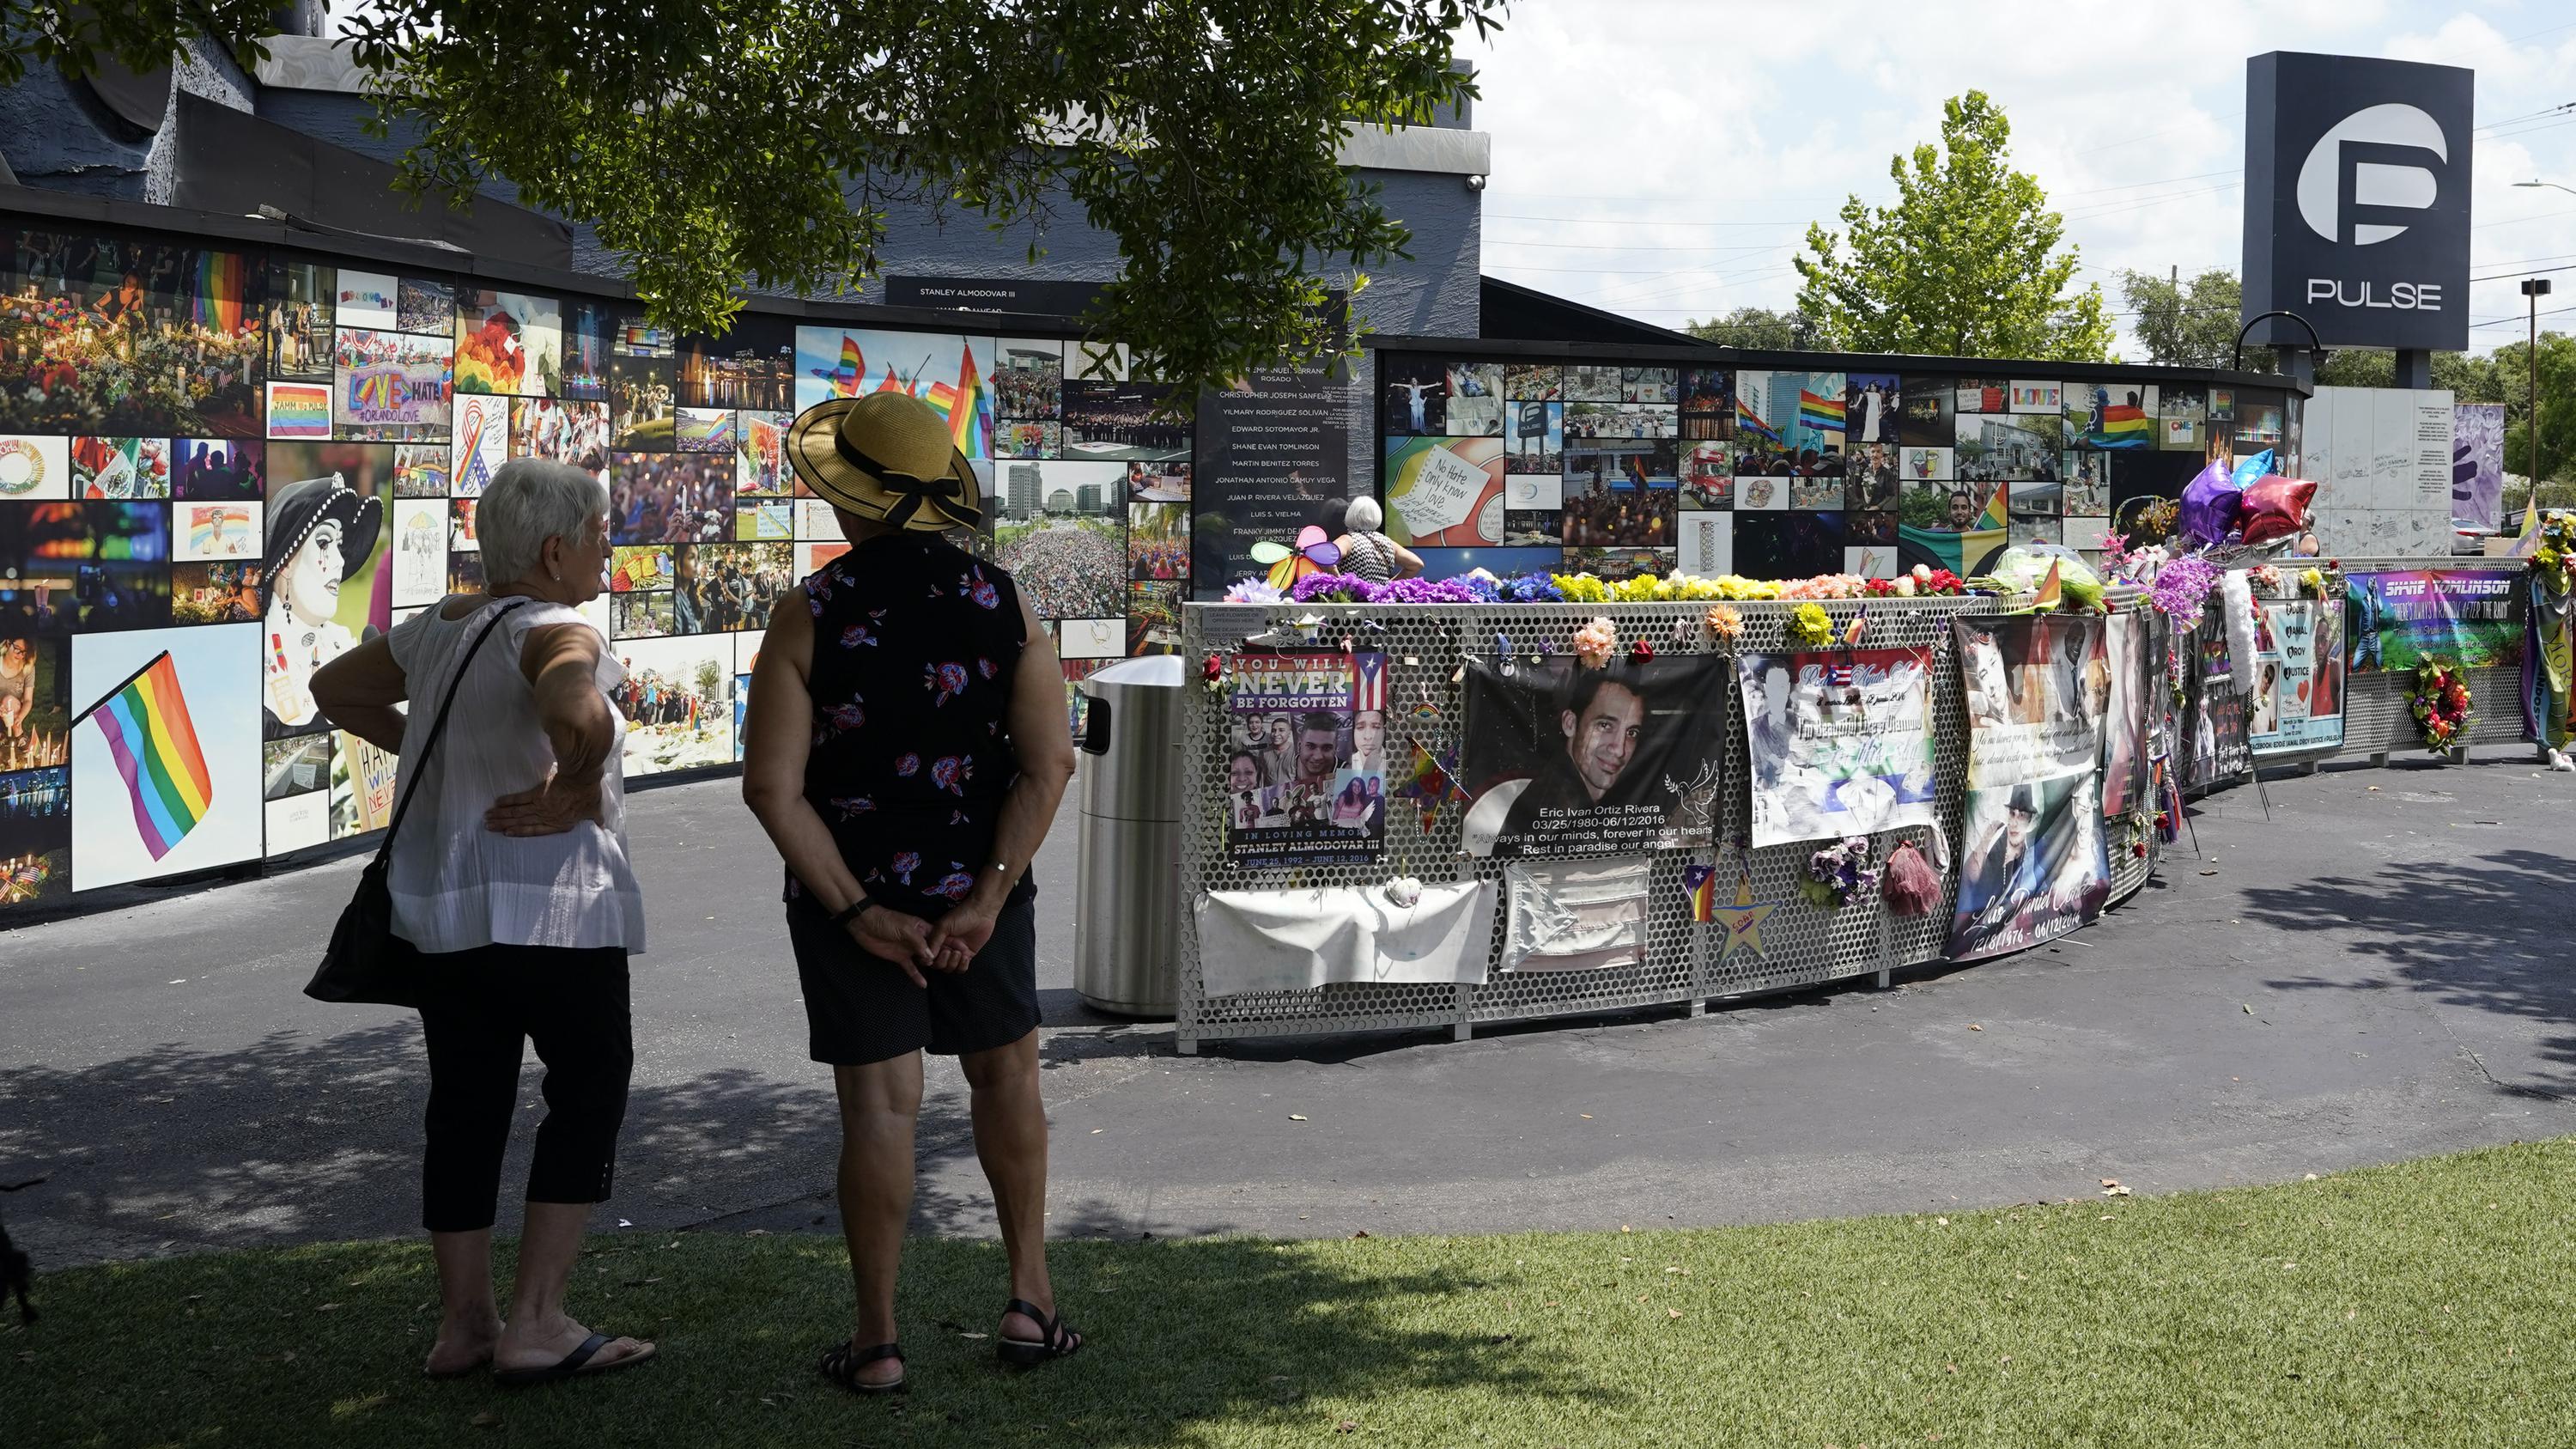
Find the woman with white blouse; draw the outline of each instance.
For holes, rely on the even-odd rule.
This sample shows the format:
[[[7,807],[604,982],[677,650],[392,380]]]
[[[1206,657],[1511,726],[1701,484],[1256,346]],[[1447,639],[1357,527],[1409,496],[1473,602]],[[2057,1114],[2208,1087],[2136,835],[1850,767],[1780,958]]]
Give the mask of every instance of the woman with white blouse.
[[[625,723],[612,703],[624,671],[576,608],[600,595],[610,562],[606,491],[595,476],[562,463],[516,458],[496,471],[477,507],[487,591],[451,596],[318,671],[313,696],[334,725],[401,756],[397,790],[423,799],[393,843],[389,872],[394,932],[424,954],[423,1032],[432,1076],[423,1167],[424,1225],[432,1236],[445,1314],[424,1370],[433,1377],[457,1377],[490,1365],[501,1384],[526,1385],[627,1366],[652,1356],[654,1344],[593,1332],[564,1313],[563,1297],[592,1207],[608,1196],[632,1063],[627,956],[644,948],[643,912],[623,830],[620,752]],[[512,1306],[506,1324],[498,1312],[490,1264],[496,1201],[525,1041],[546,1066]],[[445,736],[424,769],[421,747],[463,663]]]

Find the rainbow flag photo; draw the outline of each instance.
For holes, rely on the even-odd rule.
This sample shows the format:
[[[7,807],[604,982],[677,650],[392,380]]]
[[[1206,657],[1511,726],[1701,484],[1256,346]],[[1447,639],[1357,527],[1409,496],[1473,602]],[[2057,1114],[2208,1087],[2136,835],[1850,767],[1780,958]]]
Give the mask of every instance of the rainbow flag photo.
[[[2090,433],[2086,441],[2092,447],[2107,449],[2139,449],[2155,447],[2154,420],[2139,406],[2111,405],[2102,409],[2103,420],[2100,428]]]
[[[1777,445],[1783,441],[1778,432],[1766,423],[1748,403],[1739,397],[1735,404],[1737,430]]]
[[[75,727],[84,720],[95,722],[130,793],[134,821],[141,842],[153,860],[160,861],[205,817],[215,801],[212,779],[180,686],[174,656],[166,650],[75,719]]]
[[[1845,400],[1839,396],[1828,397],[1801,388],[1799,420],[1802,426],[1824,433],[1835,434],[1837,443],[1846,428]]]

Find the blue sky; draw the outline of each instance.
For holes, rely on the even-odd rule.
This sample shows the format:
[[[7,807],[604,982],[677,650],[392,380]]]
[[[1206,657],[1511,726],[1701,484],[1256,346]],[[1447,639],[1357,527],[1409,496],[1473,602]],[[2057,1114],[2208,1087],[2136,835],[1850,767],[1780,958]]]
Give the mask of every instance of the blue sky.
[[[2278,49],[2373,55],[2465,66],[2478,72],[2472,278],[2473,347],[2482,350],[2522,335],[2517,276],[2554,267],[2562,305],[2576,313],[2576,195],[2510,186],[2537,176],[2576,188],[2576,109],[2545,113],[2576,101],[2576,12],[2563,0],[2457,6],[2382,0],[2187,0],[2161,7],[2083,0],[2019,7],[1923,0],[1842,8],[1761,0],[1515,0],[1502,34],[1467,51],[1483,76],[1475,123],[1494,137],[1494,167],[1485,196],[1484,271],[1667,327],[1744,305],[1789,306],[1798,284],[1790,264],[1810,220],[1832,221],[1848,193],[1875,205],[1891,198],[1890,158],[1936,136],[1944,98],[1982,88],[2012,119],[2014,165],[2038,178],[2116,313],[2118,272],[2240,267],[2245,57]]]

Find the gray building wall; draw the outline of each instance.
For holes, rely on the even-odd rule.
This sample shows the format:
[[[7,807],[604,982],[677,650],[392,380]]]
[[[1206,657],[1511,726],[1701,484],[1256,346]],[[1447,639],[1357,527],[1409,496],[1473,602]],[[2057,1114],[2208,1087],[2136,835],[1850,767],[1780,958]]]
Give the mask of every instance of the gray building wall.
[[[83,83],[68,80],[52,66],[33,67],[20,85],[0,91],[0,152],[21,185],[117,199],[157,203],[168,200],[175,154],[175,110],[179,94],[195,94],[237,110],[252,110],[256,85],[226,54],[201,42],[181,54],[173,68],[170,104],[157,131],[143,136],[99,102]]]

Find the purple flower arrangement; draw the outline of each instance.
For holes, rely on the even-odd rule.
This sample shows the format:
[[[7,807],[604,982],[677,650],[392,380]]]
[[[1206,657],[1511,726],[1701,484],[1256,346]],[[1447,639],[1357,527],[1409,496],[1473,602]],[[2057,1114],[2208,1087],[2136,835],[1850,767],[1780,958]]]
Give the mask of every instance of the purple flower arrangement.
[[[1480,573],[1449,579],[1400,579],[1377,584],[1350,573],[1316,572],[1297,579],[1289,592],[1294,602],[1434,604],[1524,603],[1562,602],[1564,593],[1549,575],[1537,573],[1498,580]]]
[[[2197,555],[2184,555],[2164,563],[2158,571],[2150,590],[2151,604],[2179,626],[2187,626],[2199,618],[2207,595],[2220,579],[2222,572],[2205,558]]]
[[[1866,836],[1855,836],[1813,852],[1798,883],[1801,893],[1816,907],[1829,910],[1841,907],[1856,893],[1877,888],[1881,869],[1874,863],[1872,843]]]

